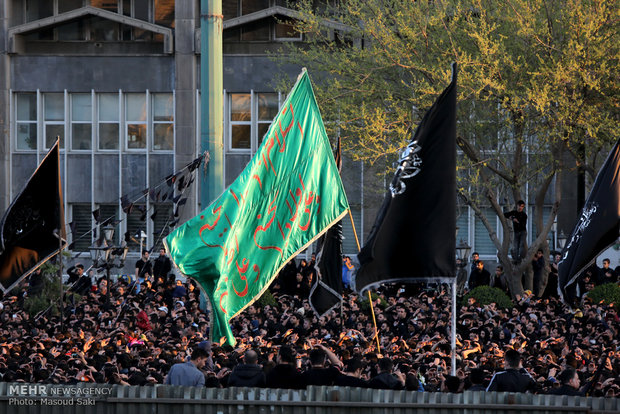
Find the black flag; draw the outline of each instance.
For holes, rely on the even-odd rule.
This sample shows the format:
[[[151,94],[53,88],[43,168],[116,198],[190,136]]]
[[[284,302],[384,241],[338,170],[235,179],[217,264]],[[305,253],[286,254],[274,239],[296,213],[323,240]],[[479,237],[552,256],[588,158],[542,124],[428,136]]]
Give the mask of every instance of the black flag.
[[[315,282],[311,289],[309,296],[309,303],[314,312],[320,317],[331,310],[341,302],[343,289],[342,272],[342,222],[340,221],[327,231],[325,235],[320,238],[319,245],[319,251],[315,267],[317,271],[317,277]],[[340,138],[339,137],[335,156],[335,160],[340,173],[342,163],[341,154]]]
[[[367,242],[358,256],[361,266],[355,279],[356,289],[360,292],[385,283],[437,278],[455,277],[456,177],[456,65],[453,63],[453,74],[451,82],[424,116],[411,141],[401,154],[396,172],[374,224]]]
[[[581,214],[562,253],[562,258],[558,265],[558,291],[563,301],[571,306],[577,298],[576,283],[578,277],[596,258],[598,254],[616,242],[620,231],[620,139],[615,145],[597,176],[595,182],[582,210]]]
[[[5,293],[9,291],[24,278],[59,251],[59,237],[65,239],[64,218],[59,165],[59,145],[57,141],[30,178],[25,187],[8,208],[0,224],[0,287]]]

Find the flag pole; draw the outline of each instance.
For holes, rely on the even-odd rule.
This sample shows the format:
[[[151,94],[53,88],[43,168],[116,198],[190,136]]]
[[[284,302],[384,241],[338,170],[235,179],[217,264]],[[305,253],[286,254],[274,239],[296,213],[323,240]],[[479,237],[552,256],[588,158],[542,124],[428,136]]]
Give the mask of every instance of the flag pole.
[[[371,311],[375,332],[375,336],[377,343],[377,352],[380,353],[380,344],[374,309],[374,307],[370,291],[371,290],[367,290],[368,294]],[[361,251],[361,248],[355,225],[350,208],[349,207],[348,212],[351,222],[354,235],[358,249],[358,252]]]
[[[457,308],[456,304],[457,298],[457,283],[455,277],[452,282],[452,310],[451,321],[452,325],[451,332],[451,375],[456,377],[456,334]]]
[[[60,289],[60,302],[61,300],[60,310],[61,332],[65,331],[64,330],[64,297],[63,274],[63,256],[62,258],[63,246],[62,232],[59,228],[59,235],[58,233],[59,241],[59,251],[58,258],[59,268],[58,273],[59,271]],[[62,217],[61,219],[61,226],[62,224]],[[62,208],[61,213],[62,215]]]

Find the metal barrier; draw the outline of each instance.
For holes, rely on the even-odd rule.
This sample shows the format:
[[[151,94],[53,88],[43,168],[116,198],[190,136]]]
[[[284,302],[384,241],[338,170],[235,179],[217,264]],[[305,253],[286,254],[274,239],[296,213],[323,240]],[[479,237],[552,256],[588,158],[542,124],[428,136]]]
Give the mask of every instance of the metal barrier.
[[[256,388],[226,388],[222,389],[169,386],[115,386],[80,384],[74,386],[42,384],[0,383],[0,414],[27,414],[32,413],[87,414],[175,414],[206,413],[229,414],[246,413],[295,414],[300,413],[326,414],[330,413],[381,414],[405,413],[428,414],[487,414],[500,412],[504,414],[550,414],[559,412],[596,414],[601,413],[620,413],[620,399],[501,393],[467,392],[460,394],[380,390],[340,387],[309,387],[305,390],[262,389]]]

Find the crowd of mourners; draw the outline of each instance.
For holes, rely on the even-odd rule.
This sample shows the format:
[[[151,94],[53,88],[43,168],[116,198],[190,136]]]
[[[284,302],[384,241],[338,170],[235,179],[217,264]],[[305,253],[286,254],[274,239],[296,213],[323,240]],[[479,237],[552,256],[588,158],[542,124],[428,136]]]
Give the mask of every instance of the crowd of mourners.
[[[313,260],[290,263],[270,287],[273,300],[257,300],[231,322],[237,345],[209,341],[209,315],[203,295],[193,280],[178,280],[171,272],[162,255],[152,262],[144,255],[138,263],[135,277],[113,279],[110,284],[102,274],[84,274],[83,266],[74,267],[66,287],[65,310],[63,317],[51,307],[32,316],[23,309],[26,299],[38,294],[36,274],[14,294],[3,297],[0,315],[0,375],[3,382],[74,384],[79,382],[133,385],[171,384],[213,387],[244,386],[302,389],[309,385],[336,385],[417,391],[463,392],[469,390],[510,391],[620,397],[620,319],[613,305],[586,302],[573,311],[552,295],[541,298],[527,291],[510,309],[502,309],[493,304],[482,306],[473,299],[458,305],[456,375],[451,375],[451,293],[448,285],[432,284],[388,285],[379,289],[374,304],[377,334],[368,302],[346,288],[341,306],[321,317],[314,313],[306,297],[315,277]],[[345,274],[354,268],[350,261],[345,259]]]

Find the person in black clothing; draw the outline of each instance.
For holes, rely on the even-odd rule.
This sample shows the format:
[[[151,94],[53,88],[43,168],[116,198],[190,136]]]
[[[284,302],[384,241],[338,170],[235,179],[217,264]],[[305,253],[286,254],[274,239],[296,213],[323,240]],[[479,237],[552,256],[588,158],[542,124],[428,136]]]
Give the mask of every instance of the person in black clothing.
[[[524,257],[525,251],[526,234],[527,226],[527,214],[524,212],[525,204],[524,200],[518,200],[516,210],[504,213],[505,217],[512,220],[513,224],[514,235],[513,258],[515,261],[519,261]]]
[[[401,338],[405,337],[409,335],[408,330],[408,321],[409,317],[407,313],[407,310],[405,306],[401,304],[396,304],[396,314],[393,322],[392,331],[395,335]]]
[[[149,259],[149,254],[150,254],[148,250],[143,250],[142,253],[141,259],[136,262],[135,267],[135,274],[137,286],[136,289],[136,293],[139,293],[140,289],[140,284],[152,276],[153,272],[151,263]]]
[[[484,385],[485,377],[485,373],[483,369],[479,368],[475,368],[470,371],[469,381],[473,384],[468,389],[468,391],[484,391],[487,389]]]
[[[599,273],[597,283],[597,285],[600,285],[608,283],[617,283],[617,275],[615,270],[610,267],[610,259],[606,257],[603,261],[603,267],[599,269]]]
[[[461,382],[461,381],[458,377],[449,375],[446,375],[441,385],[441,392],[456,393],[460,392]]]
[[[554,259],[550,265],[550,271],[548,275],[548,278],[544,293],[543,292],[542,298],[547,299],[553,297],[559,297],[557,292],[558,288],[558,264],[561,259],[561,255],[558,253],[554,254]]]
[[[509,282],[504,272],[503,266],[499,265],[496,267],[495,274],[491,278],[490,286],[500,289],[508,294],[510,293],[509,286]]]
[[[266,383],[268,388],[299,389],[305,388],[303,377],[299,370],[295,367],[296,359],[294,351],[291,347],[285,345],[280,348],[277,359],[277,365],[267,374]]]
[[[155,259],[153,267],[153,273],[156,278],[162,277],[165,281],[165,279],[172,268],[171,261],[167,256],[164,248],[161,248],[159,256]]]
[[[342,363],[331,351],[320,344],[317,344],[314,349],[312,349],[309,356],[310,358],[311,368],[302,374],[305,385],[324,385],[328,386],[333,385],[340,374],[340,370],[338,368],[342,367]],[[326,367],[326,361],[328,357],[332,363],[332,366]]]
[[[561,384],[559,388],[554,389],[549,392],[549,394],[556,395],[581,396],[585,394],[579,390],[580,383],[580,379],[578,374],[574,368],[570,367],[562,371],[558,378]]]
[[[90,291],[92,283],[90,275],[84,274],[84,266],[79,263],[69,268],[68,272],[70,276],[69,281],[72,285],[68,290],[82,295],[86,294]]]
[[[533,292],[536,297],[541,297],[543,292],[542,288],[543,278],[543,273],[545,266],[545,260],[542,248],[538,250],[532,260],[533,278]]]
[[[468,285],[470,290],[471,290],[478,286],[489,286],[490,282],[491,276],[488,270],[484,269],[484,264],[482,260],[477,260],[475,263],[475,269],[471,273],[469,277]]]
[[[81,276],[83,275],[84,271],[84,266],[80,263],[78,263],[73,266],[69,267],[67,270],[67,274],[69,275],[68,284],[73,284],[78,281]]]
[[[44,284],[43,274],[42,273],[41,268],[36,269],[29,277],[28,284],[28,296],[33,296],[37,295],[42,292]]]
[[[258,364],[258,355],[256,351],[250,349],[245,352],[243,359],[243,364],[236,365],[233,370],[228,379],[228,386],[232,386],[261,387],[261,388],[266,386],[266,377],[261,365]]]
[[[505,370],[500,372],[495,373],[486,391],[507,392],[534,392],[536,389],[536,383],[526,370],[521,367],[521,356],[515,349],[508,349],[504,355],[504,364]]]
[[[353,387],[368,388],[368,383],[361,376],[363,368],[363,364],[360,358],[354,357],[347,362],[346,368],[344,373],[340,373],[336,379],[334,385],[343,386]]]
[[[389,358],[382,358],[378,360],[378,374],[370,380],[368,384],[369,388],[380,389],[387,389],[400,390],[404,389],[405,378],[402,373],[392,374],[393,366],[393,361]]]

